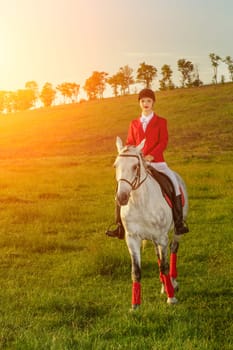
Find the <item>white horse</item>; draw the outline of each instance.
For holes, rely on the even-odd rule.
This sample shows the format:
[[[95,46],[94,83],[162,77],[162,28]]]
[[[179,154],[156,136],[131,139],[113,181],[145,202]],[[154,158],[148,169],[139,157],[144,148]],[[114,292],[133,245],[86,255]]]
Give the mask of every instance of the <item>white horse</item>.
[[[141,151],[144,147],[145,139],[137,146],[123,146],[121,139],[117,137],[116,143],[118,154],[114,164],[116,171],[117,188],[116,199],[121,207],[121,217],[125,232],[125,237],[132,262],[132,309],[138,308],[141,303],[141,287],[140,283],[141,277],[141,245],[143,240],[151,240],[154,244],[160,270],[160,280],[162,284],[161,292],[166,291],[168,304],[174,304],[177,302],[174,293],[178,286],[176,279],[177,275],[176,262],[180,236],[174,235],[170,246],[171,250],[169,267],[168,257],[169,233],[174,226],[173,221],[172,210],[166,200],[157,181],[149,174],[146,168],[146,164],[141,155]],[[184,196],[184,205],[183,210],[185,219],[188,211],[188,201],[186,188],[184,183],[180,176],[175,172]]]

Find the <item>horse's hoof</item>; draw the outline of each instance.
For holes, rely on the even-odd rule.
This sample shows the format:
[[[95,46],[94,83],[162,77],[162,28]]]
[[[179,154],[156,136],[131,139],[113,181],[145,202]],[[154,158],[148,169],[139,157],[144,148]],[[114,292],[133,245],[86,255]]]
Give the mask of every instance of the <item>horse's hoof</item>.
[[[178,303],[178,302],[177,298],[173,297],[172,298],[168,298],[167,301],[168,304],[171,305]]]
[[[172,277],[171,281],[175,292],[178,292],[179,289],[178,282],[174,279]]]

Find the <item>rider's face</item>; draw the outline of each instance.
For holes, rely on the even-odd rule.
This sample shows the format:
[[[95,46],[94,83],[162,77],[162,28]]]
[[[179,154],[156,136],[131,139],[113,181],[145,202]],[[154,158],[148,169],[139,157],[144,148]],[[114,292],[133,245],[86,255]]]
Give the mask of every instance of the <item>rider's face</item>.
[[[153,99],[149,98],[150,97],[147,97],[140,99],[139,103],[143,114],[146,115],[150,115],[153,110],[153,106],[154,102]]]

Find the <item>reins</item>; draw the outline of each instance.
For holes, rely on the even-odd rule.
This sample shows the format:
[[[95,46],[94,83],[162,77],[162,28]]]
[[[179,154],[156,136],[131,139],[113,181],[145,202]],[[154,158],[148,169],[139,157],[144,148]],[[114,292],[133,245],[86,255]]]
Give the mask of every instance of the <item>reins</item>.
[[[141,167],[140,156],[136,155],[128,154],[119,154],[118,157],[133,157],[138,159],[138,164],[136,173],[135,177],[131,183],[129,180],[122,178],[121,177],[118,181],[118,183],[121,181],[128,183],[132,188],[132,190],[135,190],[139,188],[144,182],[147,178],[148,176],[148,172],[146,172],[146,175],[144,179],[142,180],[140,180],[141,176]]]

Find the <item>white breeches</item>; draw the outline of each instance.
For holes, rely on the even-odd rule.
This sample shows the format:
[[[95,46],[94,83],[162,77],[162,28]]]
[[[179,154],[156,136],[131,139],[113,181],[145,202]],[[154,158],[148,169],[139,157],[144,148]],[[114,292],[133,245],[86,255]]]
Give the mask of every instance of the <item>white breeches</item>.
[[[156,169],[158,171],[163,173],[169,177],[172,182],[174,186],[176,196],[180,195],[181,194],[178,182],[176,177],[174,173],[168,166],[166,162],[162,162],[154,163],[156,162],[151,162],[150,165]]]

